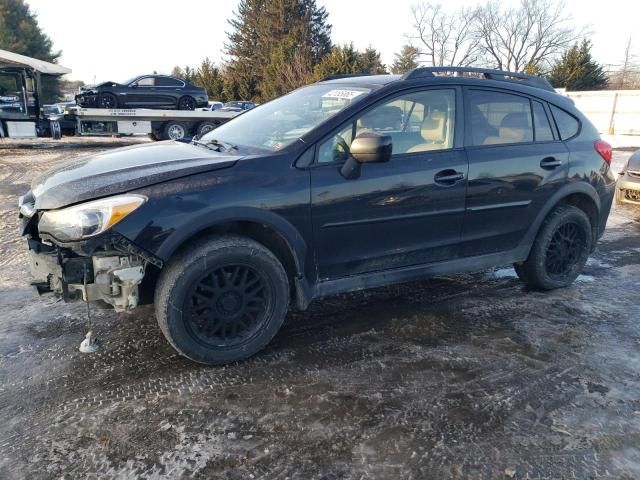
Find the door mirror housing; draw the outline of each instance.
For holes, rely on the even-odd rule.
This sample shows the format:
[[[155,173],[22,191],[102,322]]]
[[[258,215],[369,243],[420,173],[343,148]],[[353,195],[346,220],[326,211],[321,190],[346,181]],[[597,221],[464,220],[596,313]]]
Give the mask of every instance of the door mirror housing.
[[[356,137],[353,141],[350,147],[350,155],[359,163],[380,163],[389,161],[392,153],[392,137],[389,135],[384,135],[373,132],[364,132]]]
[[[389,161],[392,153],[392,137],[388,135],[383,135],[373,132],[366,132],[359,135],[353,140],[349,149],[349,155],[347,159],[340,169],[341,175],[346,179],[350,179],[357,178],[360,173],[361,164],[366,163],[383,163]]]

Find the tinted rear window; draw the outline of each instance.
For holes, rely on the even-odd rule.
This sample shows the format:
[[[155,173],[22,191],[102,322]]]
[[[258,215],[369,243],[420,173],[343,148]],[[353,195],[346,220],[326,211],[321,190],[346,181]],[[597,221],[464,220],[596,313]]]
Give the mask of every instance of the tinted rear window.
[[[510,94],[480,90],[469,90],[469,100],[471,119],[471,128],[473,145],[484,145],[522,143],[533,142],[533,135],[532,116],[530,102],[528,98]]]
[[[156,85],[159,86],[163,86],[180,87],[184,84],[181,81],[173,78],[167,77],[160,77],[156,78]]]
[[[534,128],[535,130],[535,141],[540,142],[553,141],[554,139],[550,123],[543,106],[540,102],[533,101]]]
[[[574,116],[563,110],[553,105],[550,105],[551,111],[559,131],[560,136],[563,141],[574,136],[578,133],[580,127],[580,123]]]

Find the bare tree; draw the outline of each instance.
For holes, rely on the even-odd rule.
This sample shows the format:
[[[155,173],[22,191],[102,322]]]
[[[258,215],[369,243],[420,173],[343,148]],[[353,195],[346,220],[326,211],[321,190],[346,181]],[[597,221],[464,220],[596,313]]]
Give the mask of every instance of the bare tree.
[[[549,60],[568,49],[585,32],[575,30],[569,26],[571,17],[565,14],[565,5],[563,1],[545,0],[521,0],[519,7],[503,9],[497,0],[490,0],[486,5],[478,9],[475,16],[475,32],[486,63],[500,69],[514,71],[535,70],[547,64]]]
[[[629,88],[634,89],[640,87],[640,68],[636,61],[637,55],[633,54],[632,49],[632,36],[629,36],[625,50],[624,60],[620,71],[612,75],[611,74],[612,85],[615,85],[615,88],[622,89]]]
[[[474,26],[476,18],[476,11],[468,8],[462,8],[452,13],[445,12],[440,4],[421,3],[412,7],[413,25],[413,31],[408,37],[412,44],[416,46],[420,60],[434,66],[469,66],[477,61],[479,51],[474,32]]]

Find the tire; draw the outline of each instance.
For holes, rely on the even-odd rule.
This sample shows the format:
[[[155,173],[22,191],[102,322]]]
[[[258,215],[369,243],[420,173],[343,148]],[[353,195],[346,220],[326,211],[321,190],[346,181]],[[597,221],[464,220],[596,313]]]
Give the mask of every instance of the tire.
[[[184,96],[179,99],[178,104],[178,109],[181,110],[195,110],[196,106],[196,102],[194,98],[189,96]]]
[[[103,108],[112,109],[118,108],[118,102],[116,96],[110,93],[100,93],[98,104],[99,104],[99,108]]]
[[[568,205],[562,205],[554,209],[545,220],[539,231],[527,260],[520,264],[514,264],[515,271],[521,280],[531,287],[543,290],[549,290],[565,287],[573,283],[580,273],[586,262],[591,250],[593,239],[591,222],[585,212],[576,207]]]
[[[197,135],[200,137],[205,134],[208,133],[213,130],[219,126],[219,123],[218,123],[211,121],[202,121],[198,126],[197,131]]]
[[[187,128],[182,123],[174,121],[169,121],[165,126],[163,131],[163,135],[164,139],[171,140],[182,140],[188,136]]]
[[[280,328],[287,313],[289,302],[289,283],[284,269],[276,257],[265,247],[250,239],[237,236],[206,237],[176,255],[161,272],[155,291],[155,308],[158,324],[169,343],[182,355],[196,362],[211,365],[218,365],[243,360],[255,354],[268,344]]]

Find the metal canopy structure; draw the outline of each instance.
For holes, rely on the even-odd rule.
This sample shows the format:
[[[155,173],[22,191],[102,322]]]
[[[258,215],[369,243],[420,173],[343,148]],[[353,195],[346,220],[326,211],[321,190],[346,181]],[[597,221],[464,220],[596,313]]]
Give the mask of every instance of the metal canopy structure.
[[[58,76],[71,73],[71,69],[55,64],[0,49],[0,68],[9,66],[28,67],[41,74],[54,75]]]

